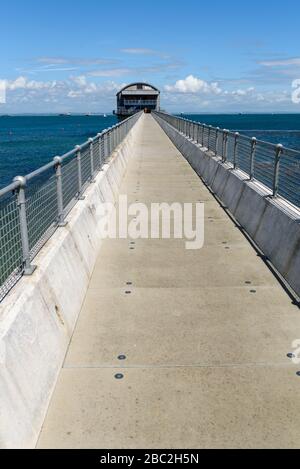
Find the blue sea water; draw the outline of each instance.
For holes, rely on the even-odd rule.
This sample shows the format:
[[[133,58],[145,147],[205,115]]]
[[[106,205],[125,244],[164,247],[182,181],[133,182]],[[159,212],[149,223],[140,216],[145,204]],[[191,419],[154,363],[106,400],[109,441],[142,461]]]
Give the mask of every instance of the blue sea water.
[[[27,174],[33,170],[47,163],[56,155],[61,155],[70,150],[76,145],[82,143],[99,132],[117,123],[117,118],[112,116],[12,116],[0,116],[0,188],[10,183],[14,176]],[[259,139],[276,143],[281,143],[288,147],[300,150],[300,114],[254,115],[197,115],[193,114],[184,116],[193,120],[231,130],[238,131],[249,136],[255,136]]]
[[[201,114],[197,115],[193,114],[185,114],[183,117],[190,119],[194,121],[233,131],[238,131],[242,134],[276,144],[280,143],[287,147],[300,151],[300,114],[223,114],[214,115],[210,114]]]
[[[25,175],[47,163],[56,155],[61,155],[69,151],[76,145],[84,143],[89,138],[94,136],[105,129],[117,123],[117,118],[113,116],[13,116],[0,116],[0,187],[9,184],[16,175]]]

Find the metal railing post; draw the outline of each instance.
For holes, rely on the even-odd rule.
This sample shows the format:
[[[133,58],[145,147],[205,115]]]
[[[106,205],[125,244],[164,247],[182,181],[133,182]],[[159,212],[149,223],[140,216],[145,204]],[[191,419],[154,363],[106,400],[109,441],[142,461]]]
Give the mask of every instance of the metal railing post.
[[[84,198],[82,194],[82,176],[81,157],[81,147],[76,145],[75,150],[76,148],[77,166],[78,184],[78,191],[77,200],[84,200]]]
[[[54,158],[55,168],[56,179],[57,195],[58,220],[57,226],[60,227],[65,227],[67,224],[64,219],[64,212],[63,199],[62,178],[62,158],[58,156]]]
[[[202,129],[201,144],[203,148],[204,146],[204,124],[202,124]]]
[[[238,140],[240,135],[237,131],[235,134],[234,149],[234,154],[233,163],[234,169],[237,169],[238,167]]]
[[[254,176],[254,168],[255,156],[257,140],[254,136],[252,139],[251,148],[250,165],[250,180],[253,180]]]
[[[90,157],[90,161],[91,175],[90,182],[93,183],[95,182],[94,173],[95,173],[94,160],[94,152],[93,143],[94,141],[91,137],[89,140]]]
[[[227,155],[228,137],[229,131],[225,129],[223,131],[223,143],[224,141],[223,150],[222,161],[224,164],[227,160]]]
[[[27,182],[25,177],[19,176],[14,178],[14,182],[18,182],[19,186],[17,190],[17,203],[19,210],[19,218],[22,250],[23,274],[26,276],[31,276],[37,267],[31,264],[30,251],[28,231],[28,227],[26,209],[26,196],[25,191]]]
[[[273,197],[277,197],[278,196],[279,188],[279,180],[280,162],[281,158],[283,149],[283,145],[279,144],[276,147],[274,170],[273,192]]]

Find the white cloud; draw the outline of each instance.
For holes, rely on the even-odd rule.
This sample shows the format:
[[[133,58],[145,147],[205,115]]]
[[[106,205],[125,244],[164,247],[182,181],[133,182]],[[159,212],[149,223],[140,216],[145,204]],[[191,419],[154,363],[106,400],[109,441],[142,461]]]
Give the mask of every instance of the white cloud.
[[[253,93],[255,90],[255,88],[254,87],[250,87],[246,89],[240,89],[232,91],[231,94],[234,96],[246,96]]]
[[[128,74],[132,72],[132,70],[127,68],[114,68],[116,69],[97,70],[89,73],[90,76],[97,77],[120,77],[124,75]]]
[[[208,93],[216,94],[220,94],[222,90],[219,88],[218,83],[213,82],[211,83],[205,81],[193,76],[194,75],[188,75],[185,79],[179,80],[173,85],[166,85],[165,90],[170,93],[198,94],[201,93],[210,94]]]
[[[98,84],[93,82],[89,82],[86,76],[82,75],[83,76],[77,76],[71,78],[70,88],[67,94],[68,97],[73,99],[85,97],[83,96],[88,95],[101,96],[110,95],[115,95],[118,90],[125,86],[124,84],[119,84],[112,81],[104,83]],[[75,89],[73,86],[71,85],[75,85]]]
[[[257,90],[255,86],[242,87],[244,86],[232,87],[233,83],[229,83],[227,89],[221,89],[218,83],[213,83],[205,81],[191,75],[184,80],[179,80],[173,85],[166,85],[165,91],[162,95],[162,101],[164,108],[178,112],[244,112],[267,111],[276,112],[276,110],[288,110],[292,107],[291,100],[291,90],[261,88]]]
[[[5,80],[1,80],[0,78],[0,104],[5,104],[6,102],[6,84]]]
[[[69,57],[41,57],[37,59],[38,64],[39,63],[43,63],[46,67],[48,66],[50,67],[56,65],[72,64],[73,65],[81,65],[85,66],[94,65],[111,64],[116,62],[116,60],[109,59],[95,58],[91,58]]]
[[[48,112],[60,112],[68,110],[85,111],[110,111],[116,107],[116,93],[127,83],[122,83],[121,80],[107,79],[101,81],[86,74],[72,76],[65,80],[51,80],[45,81],[33,80],[23,75],[13,80],[3,80],[7,92],[6,107],[6,112]],[[162,108],[171,111],[206,111],[213,112],[217,110],[231,111],[264,110],[288,109],[292,107],[291,94],[291,89],[279,90],[258,87],[256,90],[253,86],[244,87],[240,84],[234,88],[231,83],[222,90],[217,82],[209,82],[190,75],[183,80],[179,80],[172,85],[166,85],[162,90]],[[1,103],[1,113],[3,108]]]
[[[260,61],[259,64],[267,67],[271,67],[290,66],[300,66],[300,58],[296,57],[298,58],[293,58],[278,60]]]
[[[101,111],[108,112],[113,110],[116,104],[115,97],[117,91],[122,88],[126,84],[112,81],[107,81],[100,83],[95,82],[84,75],[71,77],[67,80],[53,81],[43,81],[31,80],[24,76],[20,76],[13,80],[2,80],[7,91],[6,108],[6,112],[63,112],[66,110],[83,111]],[[1,112],[5,112],[2,109],[1,103]]]
[[[124,48],[120,50],[123,53],[135,55],[156,55],[157,53],[155,50],[146,48]]]
[[[87,77],[83,75],[72,77],[68,80],[64,81],[42,81],[30,80],[23,76],[21,76],[14,80],[4,80],[4,82],[8,91],[39,91],[43,90],[47,92],[47,90],[50,92],[54,90],[68,92],[67,94],[74,92],[84,94],[112,91],[117,91],[122,85],[112,82],[98,84],[88,81]]]
[[[49,89],[55,87],[57,83],[56,81],[45,82],[41,81],[29,80],[25,77],[21,76],[16,79],[11,81],[7,80],[6,81],[6,87],[8,91],[22,90],[34,90]]]

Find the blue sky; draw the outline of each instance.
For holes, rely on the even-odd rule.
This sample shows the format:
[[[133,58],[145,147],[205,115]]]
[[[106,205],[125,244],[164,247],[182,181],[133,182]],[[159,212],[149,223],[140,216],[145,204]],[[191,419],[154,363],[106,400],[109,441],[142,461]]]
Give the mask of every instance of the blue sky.
[[[39,1],[35,0],[12,0],[1,3],[1,55],[0,78],[6,86],[6,104],[0,104],[0,112],[110,112],[115,106],[115,93],[122,85],[139,80],[152,83],[162,90],[162,105],[167,111],[220,112],[287,111],[300,112],[300,104],[293,103],[291,98],[293,81],[300,78],[300,39],[299,28],[300,2],[288,0],[284,2],[256,0],[249,2],[216,0],[212,2],[167,0],[147,2],[136,1],[64,0]]]

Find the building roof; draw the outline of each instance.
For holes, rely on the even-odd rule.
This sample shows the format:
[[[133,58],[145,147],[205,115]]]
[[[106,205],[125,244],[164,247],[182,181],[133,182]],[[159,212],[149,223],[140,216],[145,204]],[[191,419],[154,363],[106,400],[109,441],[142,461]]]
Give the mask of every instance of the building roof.
[[[127,85],[123,88],[117,93],[117,96],[121,94],[124,91],[144,91],[148,89],[149,90],[153,90],[159,93],[161,92],[157,89],[157,88],[150,84],[148,83],[138,82],[136,83],[132,83],[128,85]],[[138,86],[142,86],[143,87],[142,90],[138,90]]]

